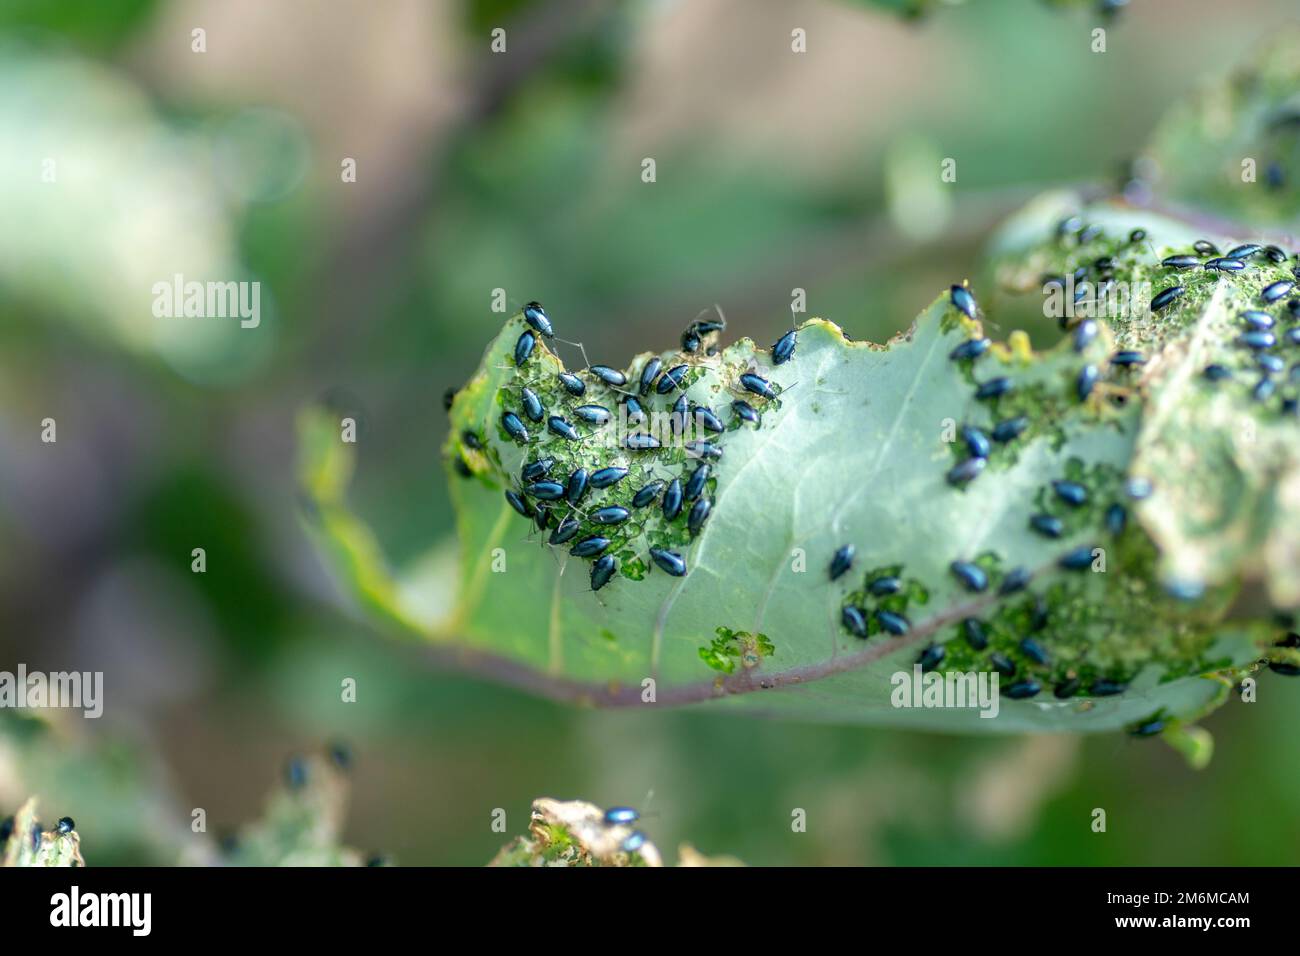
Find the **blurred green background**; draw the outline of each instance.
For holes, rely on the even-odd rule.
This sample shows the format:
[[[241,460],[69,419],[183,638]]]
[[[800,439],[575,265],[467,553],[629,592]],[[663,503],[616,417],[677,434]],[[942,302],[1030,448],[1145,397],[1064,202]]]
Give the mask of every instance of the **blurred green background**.
[[[1219,753],[1200,774],[1159,743],[1118,737],[975,739],[787,723],[694,710],[660,714],[580,712],[429,667],[416,650],[378,636],[341,601],[300,528],[293,469],[295,412],[326,395],[361,422],[354,501],[399,564],[417,559],[452,528],[439,449],[445,435],[442,393],[467,378],[503,317],[491,311],[493,289],[504,289],[513,309],[535,297],[594,360],[621,366],[635,351],[664,348],[699,311],[721,305],[732,335],[771,341],[789,326],[791,289],[856,338],[886,339],[950,282],[980,278],[980,244],[1000,219],[1052,184],[1115,183],[1163,111],[1296,16],[1293,1],[1135,3],[1108,26],[1108,52],[1091,53],[1092,5],[1058,10],[1032,0],[941,5],[919,21],[838,0],[695,0],[691,2],[258,0],[0,2],[0,492],[0,668],[104,670],[108,708],[102,721],[65,720],[41,753],[0,722],[0,811],[39,791],[46,816],[74,815],[90,864],[172,862],[176,855],[148,828],[188,831],[190,807],[205,807],[213,832],[255,817],[287,754],[342,736],[357,753],[346,842],[413,864],[483,864],[506,839],[489,827],[495,807],[522,833],[530,800],[543,795],[643,806],[650,836],[674,858],[678,841],[757,864],[1277,864],[1300,853],[1299,695],[1280,679],[1263,679],[1258,704],[1229,706],[1209,719]],[[152,284],[180,272],[192,279],[254,278],[262,283],[262,326],[151,317]],[[1032,309],[1000,302],[1001,333],[1035,322]],[[957,183],[937,184],[942,158],[957,159]],[[339,702],[343,676],[358,679],[358,702]],[[207,573],[190,573],[191,548],[207,548]],[[40,420],[57,419],[58,443],[40,443]],[[507,53],[489,52],[492,28],[506,29]],[[793,28],[807,30],[807,53],[790,52]],[[657,160],[657,182],[641,182],[642,158]],[[343,158],[356,159],[357,183],[340,181]],[[807,833],[791,832],[793,809],[808,811]],[[1095,807],[1107,810],[1108,832],[1091,832]],[[205,30],[206,52],[193,52],[193,29]]]

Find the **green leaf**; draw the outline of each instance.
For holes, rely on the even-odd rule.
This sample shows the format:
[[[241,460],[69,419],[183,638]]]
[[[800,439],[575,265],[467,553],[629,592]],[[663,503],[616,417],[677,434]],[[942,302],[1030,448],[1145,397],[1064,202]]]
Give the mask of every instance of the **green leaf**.
[[[488,351],[478,374],[455,399],[449,459],[461,458],[474,477],[451,477],[461,544],[460,585],[447,612],[425,630],[432,639],[458,641],[488,672],[558,696],[607,704],[641,704],[651,696],[658,705],[719,699],[812,717],[970,729],[1099,731],[1127,726],[1159,710],[1192,717],[1220,700],[1222,685],[1199,676],[1251,661],[1261,636],[1246,628],[1220,634],[1216,626],[1233,594],[1231,583],[1191,606],[1168,597],[1155,583],[1155,551],[1136,527],[1110,536],[1101,527],[1104,509],[1124,500],[1121,490],[1140,432],[1140,403],[1077,402],[1073,385],[1080,365],[1106,354],[1101,340],[1083,357],[1066,346],[1035,355],[1020,334],[993,348],[973,370],[948,358],[953,348],[981,331],[952,308],[945,295],[887,347],[849,341],[830,323],[815,319],[802,326],[794,359],[773,367],[768,352],[743,339],[714,357],[663,352],[664,369],[686,362],[689,400],[716,410],[728,424],[707,490],[714,511],[697,538],[652,507],[613,531],[620,572],[600,592],[590,591],[587,563],[553,547],[503,499],[525,461],[554,455],[553,475],[616,464],[634,472],[614,488],[592,493],[582,508],[629,503],[634,492],[653,477],[685,479],[697,465],[680,446],[638,453],[598,443],[589,425],[577,443],[537,429],[526,447],[512,440],[500,424],[525,383],[540,395],[549,412],[576,422],[572,406],[594,402],[617,408],[618,393],[587,374],[587,396],[575,400],[558,385],[559,359],[541,342],[521,373],[511,358],[524,322],[512,319]],[[1132,684],[1121,696],[1002,702],[998,720],[982,720],[975,709],[898,708],[891,705],[891,676],[911,668],[921,648],[945,641],[949,669],[988,671],[990,652],[1003,653],[1049,688],[1076,675],[1086,688],[1096,678]],[[944,477],[963,456],[954,428],[968,422],[984,428],[1023,413],[1032,423],[1020,438],[996,449],[984,474],[962,489]],[[903,614],[911,624],[907,636],[854,637],[841,625],[841,608],[847,602]],[[1037,666],[1020,649],[1036,599],[1043,599],[1050,625],[1040,636],[1052,663]],[[969,595],[948,569],[953,560],[980,560],[992,573],[989,593]],[[1060,570],[1056,560],[1081,544],[1105,548],[1105,574]],[[1089,506],[1071,510],[1051,497],[1050,482],[1065,476],[1088,485]],[[892,598],[868,598],[869,571],[896,567],[907,586]],[[1054,541],[1030,533],[1026,520],[1036,509],[1056,512],[1066,521],[1066,536]],[[974,400],[974,384],[1000,375],[1013,378],[1017,390],[994,403]],[[995,591],[1010,568],[1033,571],[1032,591],[999,601]],[[726,651],[732,634],[763,635],[764,647],[746,667]],[[832,583],[826,570],[837,547],[852,543],[859,553],[854,572]],[[773,382],[780,396],[768,402],[739,388],[739,375],[752,368]],[[680,552],[690,570],[674,578],[650,564],[651,546]],[[990,632],[989,649],[976,653],[961,636],[960,621],[982,616]],[[354,586],[375,574],[369,543],[350,552]],[[763,410],[760,427],[741,422],[728,409],[742,395]],[[674,397],[653,394],[642,400],[651,413],[667,413]],[[359,587],[361,594],[397,593],[394,585]],[[628,367],[633,382],[650,356],[638,356]]]

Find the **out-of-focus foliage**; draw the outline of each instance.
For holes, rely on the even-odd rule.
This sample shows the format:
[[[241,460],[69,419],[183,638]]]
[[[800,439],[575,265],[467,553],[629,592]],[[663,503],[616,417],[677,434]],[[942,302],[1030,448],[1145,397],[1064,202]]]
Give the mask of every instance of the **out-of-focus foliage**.
[[[13,816],[0,822],[0,865],[28,867],[73,867],[86,865],[80,851],[80,837],[76,830],[58,826],[47,829],[37,821],[37,798],[31,798],[24,803]]]
[[[1155,167],[1157,195],[1188,207],[1198,208],[1261,229],[1294,230],[1300,222],[1300,28],[1291,27],[1239,65],[1228,77],[1218,76],[1205,83],[1198,95],[1171,111],[1156,129],[1150,151]]]
[[[155,313],[156,284],[174,285],[177,275],[187,282],[251,281],[235,247],[232,201],[211,178],[212,144],[164,124],[140,89],[112,72],[68,54],[35,54],[0,36],[0,139],[11,145],[0,156],[0,193],[9,226],[0,237],[0,283],[30,323],[42,316],[75,323],[82,333],[167,362],[184,377],[202,380],[234,378],[258,354],[268,349],[275,332],[268,314],[266,334],[254,335],[234,318],[186,319]],[[260,306],[270,314],[271,301]]]
[[[281,780],[268,797],[260,817],[235,830],[214,820],[209,831],[208,809],[180,807],[172,783],[148,755],[121,741],[100,744],[67,738],[58,726],[36,719],[0,714],[0,811],[24,789],[38,787],[60,795],[60,808],[68,808],[90,824],[91,839],[108,861],[125,852],[153,865],[349,866],[385,862],[386,856],[367,857],[340,842],[347,816],[352,752],[338,743],[316,753],[289,757]],[[10,865],[85,865],[80,855],[80,834],[37,823],[34,797],[3,821],[0,857]]]
[[[542,797],[532,803],[528,834],[517,838],[503,848],[491,862],[491,866],[577,866],[636,866],[659,867],[664,865],[659,849],[630,824],[612,824],[606,820],[604,810],[584,801],[560,801]],[[708,858],[686,844],[679,849],[679,866],[734,866],[743,864],[731,857]]]
[[[55,36],[93,50],[109,50],[129,37],[133,31],[140,29],[158,5],[158,0],[116,0],[106,3],[95,0],[63,0],[57,3],[50,3],[43,0],[7,0],[0,8],[0,30]]]
[[[361,866],[362,856],[356,851],[339,844],[345,820],[349,787],[347,772],[350,756],[344,751],[335,750],[331,753],[289,758],[282,785],[271,794],[262,818],[246,827],[225,846],[224,862],[230,865],[275,866]]]
[[[31,795],[40,795],[42,806],[59,817],[71,816],[90,837],[92,862],[104,863],[122,855],[157,865],[175,863],[189,837],[187,813],[175,806],[169,783],[154,760],[125,738],[88,738],[77,733],[69,721],[51,721],[0,710],[0,816],[11,813]]]

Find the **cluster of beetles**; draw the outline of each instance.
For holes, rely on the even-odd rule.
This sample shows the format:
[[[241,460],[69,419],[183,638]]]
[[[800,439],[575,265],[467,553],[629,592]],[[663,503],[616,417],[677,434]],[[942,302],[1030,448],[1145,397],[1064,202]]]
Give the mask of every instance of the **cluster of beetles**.
[[[734,395],[724,411],[690,401],[688,394],[693,372],[718,353],[714,341],[726,322],[719,320],[696,320],[681,334],[680,362],[665,361],[657,356],[647,359],[633,377],[608,365],[590,365],[584,370],[554,372],[558,388],[545,389],[525,375],[500,415],[501,430],[508,439],[525,446],[537,443],[533,430],[543,430],[580,448],[599,430],[615,426],[626,428],[618,444],[618,464],[581,464],[557,472],[558,456],[544,454],[525,461],[515,486],[504,490],[508,505],[546,534],[552,547],[567,547],[571,556],[590,561],[590,585],[596,592],[610,583],[629,553],[623,550],[644,530],[647,518],[657,511],[670,535],[681,524],[690,540],[700,533],[713,510],[712,496],[728,430],[735,427],[761,427],[763,409],[778,398],[779,386],[752,369],[737,376]],[[533,301],[522,309],[527,326],[516,342],[512,358],[517,369],[526,374],[541,339],[555,339],[553,324],[542,305]],[[649,546],[647,556],[656,568],[671,576],[684,577],[689,569],[681,549],[662,542]],[[782,365],[794,355],[797,332],[789,331],[772,347],[772,364]],[[467,430],[461,440],[471,448],[481,447],[481,439]],[[562,396],[558,407],[546,407],[542,393]],[[652,418],[669,426],[658,432],[651,428]]]
[[[640,558],[626,547],[645,530],[645,516],[657,511],[670,533],[675,523],[683,524],[687,542],[699,534],[709,517],[726,435],[731,428],[762,425],[762,414],[783,390],[753,367],[737,376],[729,405],[722,409],[694,403],[687,397],[693,372],[718,354],[715,337],[726,325],[720,320],[696,320],[682,334],[678,362],[651,356],[632,375],[603,364],[554,373],[559,388],[542,389],[524,373],[502,408],[500,425],[503,436],[526,447],[540,430],[581,447],[594,432],[618,421],[628,428],[621,438],[617,464],[567,466],[558,472],[556,455],[526,459],[515,485],[504,492],[511,507],[547,535],[546,542],[590,563],[590,585],[595,592],[611,583],[623,560]],[[1263,262],[1290,268],[1291,278],[1272,278],[1258,289],[1257,301],[1239,313],[1238,362],[1210,362],[1201,372],[1208,382],[1222,383],[1253,374],[1248,384],[1254,402],[1275,403],[1280,414],[1296,417],[1300,362],[1300,296],[1294,295],[1300,264],[1276,245],[1242,244],[1223,252],[1206,239],[1185,252],[1164,257],[1159,267],[1172,278],[1148,304],[1153,316],[1172,308],[1186,295],[1189,273],[1239,274]],[[960,432],[961,457],[946,473],[947,483],[961,489],[980,477],[998,447],[1015,443],[1033,424],[1027,415],[996,416],[998,402],[1017,388],[1013,377],[997,375],[975,380],[973,397],[995,411],[991,426],[964,425]],[[1019,638],[1017,662],[995,649],[988,654],[988,667],[1010,681],[1003,690],[1012,700],[1037,697],[1052,673],[1050,654],[1032,632]],[[1101,383],[1132,373],[1148,362],[1141,350],[1116,349],[1104,362],[1088,360],[1076,371],[1072,388],[1074,401],[1087,402]],[[874,611],[846,601],[841,608],[841,624],[848,633],[864,639],[881,632],[900,638],[912,630],[906,615],[882,606]],[[538,302],[523,307],[525,325],[513,349],[514,366],[526,374],[540,341],[556,338],[549,315]],[[1073,271],[1074,298],[1105,295],[1117,276],[1115,256],[1100,256]],[[1085,685],[1076,674],[1058,676],[1051,691],[1057,699],[1114,696],[1127,690],[1126,680],[1098,676]],[[661,540],[647,548],[652,565],[673,577],[686,576],[689,567],[680,545]],[[979,595],[990,589],[989,573],[975,562],[954,559],[949,570],[965,591]],[[1086,353],[1102,331],[1094,318],[1061,321],[1076,353]],[[681,442],[685,455],[666,454],[665,436],[646,428],[652,414],[666,412],[672,438],[686,435],[691,424],[705,437]],[[954,347],[949,359],[973,371],[993,343],[978,335]],[[1052,496],[1066,507],[1079,508],[1090,500],[1086,485],[1063,477],[1051,483]],[[1074,218],[1061,222],[1056,233],[1083,246],[1104,236],[1101,227]],[[1000,576],[995,592],[998,599],[1027,590],[1037,572],[1018,566]],[[1086,571],[1094,564],[1094,543],[1064,551],[1055,563],[1063,571]],[[980,310],[969,286],[954,284],[949,291],[950,306],[975,324]],[[988,632],[978,616],[962,620],[960,634],[974,651],[989,650]],[[1048,539],[1064,535],[1061,518],[1041,511],[1028,517],[1029,530]],[[830,557],[829,580],[838,581],[854,565],[856,546],[846,543]],[[1104,509],[1104,531],[1118,536],[1128,524],[1127,506],[1117,499]],[[794,356],[798,331],[790,330],[770,348],[771,363],[778,367]],[[898,592],[900,578],[884,574],[866,584],[866,593],[881,598]],[[1127,499],[1141,500],[1153,492],[1150,480],[1135,475],[1123,483]],[[943,666],[944,644],[931,643],[917,660],[926,672]],[[1157,735],[1167,724],[1161,711],[1131,729],[1138,736]],[[1199,583],[1170,583],[1171,596],[1192,601],[1204,592]],[[607,813],[607,823],[633,823],[637,812],[619,807]],[[1145,230],[1132,230],[1126,244],[1136,250],[1147,240]],[[482,448],[482,439],[469,430],[460,436],[467,448]],[[1268,662],[1280,674],[1300,673],[1288,662]],[[1039,597],[1034,620],[1047,620],[1046,604]],[[628,838],[630,853],[645,838],[637,831]],[[1044,276],[1045,287],[1066,281],[1066,276]],[[542,394],[563,396],[548,409]]]

